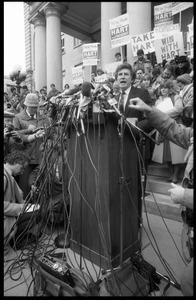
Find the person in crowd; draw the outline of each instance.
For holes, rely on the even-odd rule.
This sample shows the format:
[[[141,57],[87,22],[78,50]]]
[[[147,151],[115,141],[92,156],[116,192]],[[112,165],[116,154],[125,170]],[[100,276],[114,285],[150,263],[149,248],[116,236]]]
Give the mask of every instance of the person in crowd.
[[[142,77],[144,73],[144,69],[140,68],[138,68],[133,74],[133,80],[134,78],[133,86],[136,87],[140,88],[141,87],[141,83]]]
[[[177,58],[177,66],[175,72],[176,77],[177,77],[186,73],[190,74],[191,72],[191,68],[190,63],[187,56],[186,55],[182,55]]]
[[[35,94],[39,97],[37,98],[40,99],[40,95],[39,91],[35,90]]]
[[[69,84],[65,84],[64,87],[64,91],[67,90],[71,89],[70,88]]]
[[[21,87],[20,96],[20,101],[17,106],[16,109],[18,112],[21,112],[25,109],[24,102],[27,95],[28,94],[30,93],[28,89],[27,85],[25,85]]]
[[[45,89],[43,88],[41,89],[40,90],[40,98],[39,99],[41,103],[45,103],[47,100],[47,93]]]
[[[16,87],[11,87],[10,89],[11,95],[10,96],[10,100],[12,100],[12,98],[16,95],[17,91]]]
[[[123,60],[121,58],[121,54],[122,53],[118,52],[115,54],[116,62]]]
[[[37,129],[38,127],[45,128],[46,128],[50,126],[50,122],[49,118],[45,115],[41,116],[38,110],[39,103],[37,95],[33,93],[31,93],[26,96],[24,104],[26,108],[21,112],[20,113],[15,115],[13,122],[15,129],[20,131],[27,128],[24,128],[24,122],[27,126],[30,125],[34,125]],[[39,158],[40,154],[39,147],[42,141],[42,139],[36,139],[35,141],[29,144],[26,150],[29,154],[31,158],[30,162],[24,173],[20,176],[19,181],[19,185],[23,191],[24,193],[24,197],[26,197],[27,196],[29,192],[29,188],[27,183],[30,172],[39,164]]]
[[[133,70],[131,65],[127,63],[123,64],[122,64],[117,67],[115,73],[115,77],[120,87],[120,95],[116,97],[117,101],[118,101],[119,109],[123,114],[126,118],[136,118],[137,120],[137,126],[143,130],[147,132],[149,132],[153,129],[145,124],[147,124],[144,115],[133,110],[129,109],[129,100],[137,96],[144,100],[147,104],[152,105],[153,105],[152,99],[151,98],[147,90],[142,88],[136,88],[132,86],[133,74]],[[145,165],[146,173],[148,167],[149,161],[151,158],[150,148],[150,144],[149,139],[146,139],[145,153],[143,153],[143,148],[141,140],[140,143],[140,149],[142,157],[145,156]],[[146,183],[146,178],[145,173],[145,181]]]
[[[156,100],[157,100],[158,96],[157,89],[153,89],[152,84],[152,77],[149,73],[145,73],[145,75],[144,73],[141,79],[141,85],[140,83],[141,88],[147,89],[148,92],[153,102],[153,106],[154,105]]]
[[[31,131],[36,129],[34,128],[37,128],[33,125],[26,126],[28,125],[24,123],[23,122],[23,126],[26,127],[26,130],[23,130],[23,133],[19,132],[20,131],[15,130],[13,123],[13,119],[16,115],[12,113],[11,112],[7,110],[5,111],[4,112],[4,159],[6,159],[6,156],[14,150],[25,150],[26,148],[26,144],[33,142],[37,138],[44,137],[42,136],[46,133],[42,129],[38,130],[35,134],[31,134]],[[29,133],[29,135],[25,135],[25,133]]]
[[[171,64],[169,63],[167,63],[164,68],[162,73],[162,77],[164,80],[166,79],[173,80],[171,81],[175,80],[173,73],[174,73],[174,70]]]
[[[91,83],[95,83],[95,77],[96,77],[94,72],[92,72],[91,75]]]
[[[160,145],[155,145],[152,157],[152,161],[154,161],[158,163],[167,163],[168,167],[170,171],[170,176],[169,181],[171,181],[174,183],[178,183],[178,176],[179,170],[181,166],[184,162],[184,157],[186,153],[186,152],[182,147],[178,147],[178,146],[165,139],[157,132],[157,139],[160,143]],[[166,82],[160,84],[160,95],[156,102],[155,103],[155,107],[166,113],[170,110],[172,111],[174,104],[169,96],[169,89],[170,89],[172,85],[172,81],[168,80],[164,81]]]
[[[188,242],[184,244],[187,249],[186,255],[189,251],[189,257],[185,256],[185,251],[183,251],[184,257],[188,260],[188,264],[185,269],[182,273],[180,282],[181,286],[181,290],[184,296],[193,296],[193,265],[194,261],[193,242],[193,229],[194,225],[193,220],[193,154],[193,127],[186,127],[182,124],[178,124],[175,120],[171,118],[166,114],[156,108],[153,108],[148,105],[138,97],[137,97],[130,100],[129,107],[131,109],[145,113],[147,121],[163,136],[177,145],[184,148],[184,149],[188,149],[185,159],[187,164],[186,167],[181,185],[172,184],[172,188],[168,191],[171,193],[171,200],[175,203],[181,204],[185,208],[182,212],[183,222],[183,226],[182,235],[184,232],[184,227],[186,230],[186,237],[188,240]]]
[[[156,90],[159,88],[161,82],[160,78],[161,74],[161,68],[158,66],[156,66],[152,71],[152,87],[155,91]]]
[[[104,74],[104,71],[102,69],[98,68],[97,71],[97,76],[100,76]]]
[[[11,109],[13,113],[16,114],[19,112],[20,95],[20,94],[16,92],[15,95],[12,96],[12,100],[10,100],[10,103],[11,105],[9,109],[10,109],[11,112]]]
[[[47,86],[43,86],[43,88],[42,88],[46,93],[47,96]]]
[[[58,224],[67,223],[69,204],[68,181],[68,177],[66,164],[63,164],[63,159],[61,151],[60,142],[56,142],[57,134],[53,134],[52,138],[47,139],[46,142],[40,145],[40,150],[43,155],[42,159],[40,163],[31,173],[29,179],[29,185],[34,193],[37,188],[43,193],[39,197],[38,201],[43,204],[41,214],[43,219],[45,223],[49,225],[54,226]],[[49,161],[47,156],[50,151],[52,151]],[[66,161],[66,150],[64,150],[64,161]]]
[[[188,73],[187,75],[186,73],[182,75],[177,77],[177,84],[180,92],[179,94],[182,99],[183,109],[182,113],[181,114],[181,119],[182,123],[186,126],[190,126],[190,125],[192,122],[193,103],[193,85],[192,78]]]
[[[9,98],[7,93],[5,91],[4,94],[4,110],[6,110],[6,109],[11,107],[10,99]]]
[[[50,85],[51,89],[48,94],[47,98],[48,100],[52,97],[56,96],[61,93],[61,92],[57,90],[54,83],[53,83]]]
[[[191,76],[188,74],[186,73],[182,75],[177,77],[177,84],[180,91],[180,96],[182,97],[183,105],[184,106],[193,106],[193,85]]]
[[[10,245],[15,246],[18,250],[19,243],[22,239],[26,244],[29,237],[29,230],[40,221],[40,217],[34,215],[33,220],[31,215],[35,212],[24,213],[26,206],[23,196],[23,192],[22,192],[14,178],[16,176],[23,173],[29,162],[29,156],[23,151],[15,150],[7,156],[6,161],[4,165],[4,255],[8,254],[10,249]]]
[[[116,96],[120,94],[120,87],[118,82],[116,81],[114,81],[113,86],[113,95]]]
[[[145,73],[151,73],[153,68],[151,62],[147,59],[144,57],[144,51],[141,49],[140,48],[137,52],[137,57],[138,57],[137,61],[134,62],[133,66],[133,70],[136,71],[136,70],[141,68],[143,69]]]

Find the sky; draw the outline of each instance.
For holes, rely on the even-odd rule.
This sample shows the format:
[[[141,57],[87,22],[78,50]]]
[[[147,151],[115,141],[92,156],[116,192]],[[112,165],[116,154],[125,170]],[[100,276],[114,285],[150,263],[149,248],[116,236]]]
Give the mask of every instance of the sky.
[[[25,41],[24,18],[24,2],[4,2],[4,75],[8,75],[13,70],[14,66],[19,64],[22,68],[22,70],[25,70]]]

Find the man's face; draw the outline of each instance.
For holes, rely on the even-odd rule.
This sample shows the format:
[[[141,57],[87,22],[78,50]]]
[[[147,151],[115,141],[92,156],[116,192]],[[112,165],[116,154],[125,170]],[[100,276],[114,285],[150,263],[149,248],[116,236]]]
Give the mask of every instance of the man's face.
[[[121,61],[121,55],[116,55],[116,61]]]
[[[28,162],[17,162],[19,163],[15,163],[12,169],[12,173],[14,177],[15,176],[22,174],[24,170],[28,165]]]
[[[139,54],[141,55],[138,55],[138,60],[141,61],[143,60],[143,54]]]
[[[177,87],[178,85],[179,90],[182,90],[185,86],[186,85],[181,82],[177,82]]]
[[[166,68],[163,72],[162,78],[163,77],[165,79],[169,79],[171,76],[171,71],[167,69]]]
[[[131,72],[129,69],[125,69],[125,68],[121,70],[120,70],[117,75],[117,80],[119,84],[119,86],[121,90],[125,90],[129,87],[130,87],[132,81],[132,77]]]
[[[38,107],[33,107],[27,106],[27,110],[30,115],[33,115],[37,113],[37,111]]]
[[[138,70],[137,72],[136,70],[136,78],[140,80],[142,78],[143,72],[142,70]]]

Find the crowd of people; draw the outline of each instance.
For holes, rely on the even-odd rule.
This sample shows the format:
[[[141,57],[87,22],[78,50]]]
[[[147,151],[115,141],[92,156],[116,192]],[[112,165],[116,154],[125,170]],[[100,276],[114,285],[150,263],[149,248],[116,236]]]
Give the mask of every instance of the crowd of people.
[[[43,185],[46,192],[42,194],[42,199],[45,203],[41,211],[43,220],[55,223],[67,221],[69,208],[69,195],[67,186],[63,187],[63,178],[67,177],[67,172],[62,161],[66,154],[66,147],[61,153],[58,128],[51,126],[54,120],[55,102],[59,95],[68,95],[71,91],[69,84],[65,84],[63,91],[57,90],[53,82],[48,93],[46,85],[39,91],[33,93],[28,90],[27,86],[22,86],[20,95],[14,87],[10,89],[10,95],[4,92],[4,229],[5,249],[9,248],[21,233],[21,222],[25,233],[22,238],[27,234],[23,227],[31,217],[31,213],[23,223],[22,213],[29,198],[33,201],[33,195],[38,192]],[[193,119],[193,59],[189,60],[185,55],[161,64],[153,65],[145,56],[142,49],[137,52],[138,58],[132,67],[126,60],[116,68],[115,78],[107,79],[105,83],[109,85],[113,96],[117,102],[117,107],[125,117],[134,119],[138,127],[147,133],[151,134],[157,141],[156,145],[147,138],[145,146],[145,155],[140,144],[139,148],[145,159],[146,176],[149,162],[167,163],[171,175],[169,179],[174,185],[171,194],[174,203],[180,203],[189,209],[189,215],[193,208],[193,199],[184,183],[188,179],[192,184],[189,189],[193,189],[192,177],[193,161],[190,167],[190,162],[193,156],[192,151],[187,158],[187,150],[189,146],[193,147],[193,135],[192,131]],[[193,251],[188,259],[189,263],[186,273],[189,278],[189,289],[187,289],[186,280],[182,281],[184,295],[192,295],[193,283],[191,276],[193,261]],[[91,73],[91,94],[98,88],[94,77],[104,75],[103,69],[97,69],[97,74]],[[184,164],[185,174],[181,191],[177,184],[179,180],[178,174],[180,166]],[[43,154],[49,152],[54,145],[55,149],[47,161]],[[115,55],[117,61],[121,61],[121,53]],[[193,228],[193,223],[189,222],[188,229]],[[51,179],[46,185],[46,177]],[[39,217],[35,223],[40,222]],[[183,212],[186,214],[187,208]],[[82,85],[77,89],[80,90]]]

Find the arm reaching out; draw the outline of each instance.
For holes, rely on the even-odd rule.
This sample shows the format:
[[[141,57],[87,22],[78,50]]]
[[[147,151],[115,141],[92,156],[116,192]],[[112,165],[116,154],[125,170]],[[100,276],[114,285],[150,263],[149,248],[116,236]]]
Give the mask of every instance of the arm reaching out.
[[[152,108],[141,100],[140,98],[136,97],[137,98],[133,98],[129,100],[129,107],[135,109],[146,113],[147,114],[151,112],[152,110]]]

